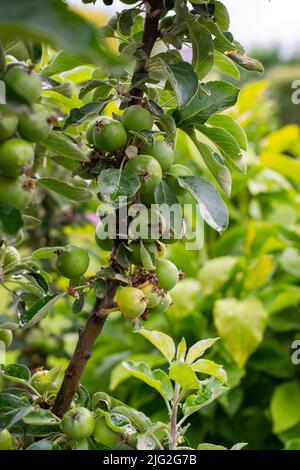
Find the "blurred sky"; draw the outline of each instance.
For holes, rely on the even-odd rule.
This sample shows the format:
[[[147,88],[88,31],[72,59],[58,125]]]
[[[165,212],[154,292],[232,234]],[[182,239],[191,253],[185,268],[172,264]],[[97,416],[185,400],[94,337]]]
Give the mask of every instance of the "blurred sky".
[[[228,7],[231,18],[231,30],[237,40],[239,40],[246,48],[250,49],[254,47],[268,47],[271,45],[279,46],[285,56],[289,56],[300,48],[300,0],[223,0],[224,4]],[[87,6],[91,9],[99,9],[109,16],[116,10],[125,7],[119,0],[114,0],[113,6],[106,7],[101,0],[98,0],[95,6]],[[69,4],[79,5],[83,5],[81,0],[69,0]]]

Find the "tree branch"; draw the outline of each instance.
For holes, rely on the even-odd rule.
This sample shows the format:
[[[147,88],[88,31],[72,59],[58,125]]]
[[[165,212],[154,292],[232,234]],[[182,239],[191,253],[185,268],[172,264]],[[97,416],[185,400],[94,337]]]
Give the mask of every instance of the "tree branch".
[[[102,299],[97,299],[85,326],[80,333],[77,345],[65,374],[62,385],[57,396],[53,407],[53,411],[56,415],[61,417],[69,408],[80,383],[80,379],[83,373],[87,363],[92,353],[92,349],[95,342],[102,330],[106,320],[105,310],[113,306],[113,301],[118,285],[118,281],[111,281],[108,287],[106,296]],[[146,15],[141,49],[145,52],[143,59],[137,61],[134,75],[138,73],[147,73],[147,64],[154,45],[159,35],[159,21],[161,10],[163,5],[162,0],[149,0],[145,2],[147,11]],[[132,88],[131,94],[138,97],[142,97],[143,90]],[[130,104],[135,104],[135,97]],[[119,241],[116,240],[115,247]]]
[[[146,15],[143,34],[142,40],[142,44],[140,48],[144,53],[144,57],[137,61],[135,69],[133,76],[133,81],[137,74],[147,73],[147,69],[148,61],[151,55],[152,50],[159,35],[159,23],[161,12],[163,5],[162,0],[149,0],[145,2],[146,8]],[[142,90],[138,88],[132,88],[131,93],[134,97],[130,103],[131,104],[139,103],[139,98],[141,98],[143,94]]]
[[[56,415],[61,417],[69,408],[80,382],[81,376],[91,355],[93,346],[98,336],[101,332],[105,323],[107,317],[105,313],[107,309],[113,306],[113,299],[117,289],[118,285],[112,281],[108,288],[106,296],[102,299],[96,299],[93,309],[84,328],[80,331],[78,342],[68,367],[66,370],[62,385],[57,396],[54,404],[53,411]]]

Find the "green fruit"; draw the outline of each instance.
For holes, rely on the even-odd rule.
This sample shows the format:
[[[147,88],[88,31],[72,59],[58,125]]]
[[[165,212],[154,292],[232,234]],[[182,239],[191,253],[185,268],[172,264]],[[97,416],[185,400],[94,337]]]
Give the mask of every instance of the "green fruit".
[[[135,106],[131,106],[125,110],[122,116],[122,121],[127,130],[131,130],[136,132],[140,132],[144,131],[151,130],[153,125],[153,118],[151,112],[144,108],[138,105],[133,105]]]
[[[139,241],[135,242],[130,243],[130,248],[132,251],[131,255],[132,257],[133,262],[138,265],[142,265],[141,252],[141,245]],[[158,251],[155,243],[151,242],[149,243],[145,243],[144,246],[145,248],[152,258],[156,259],[158,255]]]
[[[106,118],[102,118],[104,119],[98,120],[94,128],[93,137],[94,143],[97,148],[98,149],[105,152],[113,152],[119,150],[124,147],[127,141],[127,133],[125,127],[119,121]]]
[[[119,291],[117,297],[117,305],[121,312],[125,317],[129,319],[133,319],[137,318],[143,314],[147,306],[147,299],[142,291],[137,288],[131,287],[126,287]]]
[[[140,286],[139,288],[144,294],[147,298],[148,299],[147,308],[151,308],[150,309],[159,305],[162,299],[162,295],[160,291],[157,286],[150,282],[149,282],[144,286]]]
[[[153,144],[149,143],[144,144],[141,150],[142,153],[154,157],[159,163],[163,171],[168,169],[172,165],[174,161],[174,153],[172,149],[165,141],[156,139]]]
[[[10,450],[12,449],[13,443],[12,437],[10,433],[7,429],[0,431],[0,450]]]
[[[91,412],[87,409],[83,407],[78,407],[70,410],[63,417],[61,422],[61,426],[62,430],[68,439],[76,440],[80,440],[88,438],[94,432],[95,424],[94,418]]]
[[[4,203],[12,206],[20,210],[24,209],[28,206],[31,201],[32,197],[32,193],[24,189],[22,179],[18,178],[10,178],[0,174],[0,203]]]
[[[0,107],[0,141],[6,140],[14,134],[17,128],[18,124],[18,118],[13,114],[5,110],[4,108]]]
[[[165,312],[171,304],[172,303],[172,299],[169,293],[164,293],[161,298],[161,300],[159,304],[155,307],[151,309],[151,314],[161,314]]]
[[[18,129],[21,136],[25,139],[31,142],[37,142],[42,140],[46,138],[49,134],[51,130],[51,126],[48,121],[48,112],[42,105],[35,104],[31,112],[24,113],[20,116]]]
[[[94,435],[94,439],[98,444],[102,444],[110,449],[114,449],[114,448],[120,441],[120,434],[114,431],[107,425],[104,417],[101,417],[96,421]]]
[[[29,168],[33,165],[34,159],[34,149],[33,145],[21,139],[14,138],[6,141],[0,144],[0,172],[5,175],[11,177],[15,177],[21,174],[25,169]]]
[[[88,125],[86,131],[86,137],[88,144],[93,145],[94,145],[94,130],[96,123],[98,119],[93,119]]]
[[[177,283],[179,279],[179,272],[175,264],[170,261],[166,259],[159,259],[156,264],[156,274],[161,288],[167,291],[171,290]]]
[[[3,341],[7,349],[12,343],[13,339],[13,335],[11,331],[12,330],[4,329],[0,329],[0,341]]]
[[[125,168],[130,172],[136,173],[141,181],[141,185],[140,192],[143,193],[153,192],[157,185],[161,182],[162,178],[162,170],[158,161],[154,158],[148,155],[138,155],[129,160],[126,165]]]
[[[69,279],[79,277],[83,275],[88,268],[90,259],[87,251],[75,245],[66,245],[61,251],[58,255],[56,262],[56,266],[59,272],[65,277]]]
[[[179,164],[174,164],[169,167],[168,172],[170,175],[168,174],[167,178],[167,182],[168,184],[174,192],[175,194],[179,196],[184,194],[186,190],[179,185],[177,178],[177,176],[192,176],[192,173],[190,169],[183,165]]]
[[[8,70],[4,78],[6,84],[9,90],[19,98],[21,98],[30,104],[34,103],[40,98],[42,90],[42,85],[40,76],[31,69],[22,66],[12,65]]]
[[[3,261],[4,267],[6,267],[13,263],[15,263],[19,261],[21,257],[20,254],[16,248],[12,246],[10,246],[6,248],[6,249],[4,257],[4,263]]]

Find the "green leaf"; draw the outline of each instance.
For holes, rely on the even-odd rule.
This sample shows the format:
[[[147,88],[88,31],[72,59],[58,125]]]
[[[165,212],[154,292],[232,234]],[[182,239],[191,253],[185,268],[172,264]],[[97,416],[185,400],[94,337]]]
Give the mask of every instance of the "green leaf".
[[[208,296],[220,291],[222,287],[230,278],[233,273],[238,261],[237,257],[229,256],[224,256],[211,259],[207,261],[200,271],[198,277],[201,283],[202,293],[204,296]]]
[[[152,258],[150,254],[145,247],[143,242],[140,239],[139,245],[140,243],[140,254],[143,267],[148,270],[154,270],[155,268]]]
[[[166,204],[167,206],[171,206],[175,204],[178,204],[178,201],[175,195],[167,183],[163,180],[156,186],[154,193],[155,199],[156,204],[161,205]]]
[[[48,177],[38,179],[38,184],[65,197],[73,201],[80,202],[84,202],[88,200],[92,197],[93,193],[87,189],[82,187],[74,186],[54,178]]]
[[[29,445],[25,450],[34,451],[46,451],[55,450],[56,446],[55,442],[51,440],[46,439],[42,439],[42,440],[37,441]]]
[[[219,340],[219,338],[208,338],[210,339],[205,339],[199,341],[189,348],[188,353],[187,351],[186,361],[188,364],[192,364],[193,362],[203,355],[205,351],[211,347],[215,342]]]
[[[35,259],[48,259],[57,257],[57,252],[63,248],[63,247],[59,246],[61,247],[50,247],[40,248],[36,250],[32,253],[31,257]]]
[[[30,405],[30,401],[22,396],[16,395],[11,393],[7,390],[0,393],[0,407],[1,411],[5,410],[7,411],[11,409],[23,408]]]
[[[143,362],[147,364],[151,368],[160,366],[165,364],[166,361],[165,358],[160,355],[154,354],[132,354],[128,359],[134,363],[139,362]],[[118,363],[113,369],[111,373],[110,380],[110,390],[114,390],[123,382],[130,378],[130,374],[128,370],[124,368],[122,364]]]
[[[206,385],[201,386],[201,389],[195,394],[189,395],[183,404],[182,409],[184,416],[187,417],[203,408],[203,407],[207,406],[228,390],[228,386],[222,385],[218,380],[214,379],[209,381]]]
[[[62,83],[50,78],[51,77],[41,76],[43,86],[43,90],[45,90],[55,92],[60,94],[66,97],[71,99],[73,94],[73,90],[72,85],[70,82],[66,82]]]
[[[132,197],[137,192],[140,187],[140,180],[137,174],[131,172],[126,169],[122,170],[114,168],[103,169],[98,178],[98,184],[99,190],[102,196],[105,200],[109,200],[114,201],[120,196],[128,197]]]
[[[204,124],[211,116],[235,105],[237,101],[239,93],[239,89],[233,85],[223,81],[213,81],[202,85],[195,97],[192,99],[184,109],[175,111],[175,120],[179,128],[183,128],[191,126]]]
[[[228,75],[232,77],[237,80],[240,80],[240,72],[238,68],[227,56],[216,50],[215,49],[214,56],[214,64],[217,69],[223,73]]]
[[[145,337],[149,341],[165,356],[169,363],[173,360],[176,351],[174,342],[172,338],[164,333],[157,331],[150,331],[142,328],[138,330],[138,333]]]
[[[0,22],[1,36],[5,38],[16,37],[38,41],[47,42],[60,48],[68,50],[71,54],[89,63],[103,63],[107,65],[115,65],[116,60],[105,43],[100,41],[99,33],[95,27],[81,16],[72,11],[62,0],[45,0],[42,2],[39,0],[15,0],[10,4],[0,3]]]
[[[214,1],[215,9],[214,17],[216,22],[223,32],[224,31],[228,31],[228,30],[230,26],[230,19],[228,11],[226,7],[222,2],[218,1]]]
[[[31,406],[27,407],[14,409],[15,410],[11,410],[0,416],[0,432],[5,429],[8,429],[13,426],[20,421],[29,413],[35,409]]]
[[[20,228],[24,225],[20,211],[4,203],[0,203],[0,235],[2,231],[8,235],[13,235],[17,233]]]
[[[232,184],[232,180],[230,172],[225,163],[218,153],[212,151],[212,150],[208,145],[201,142],[195,137],[193,140],[199,151],[207,167],[216,180],[220,188],[227,197],[230,197],[231,190]]]
[[[63,292],[57,295],[50,294],[39,300],[26,312],[26,317],[21,319],[21,326],[25,329],[31,328],[33,326],[41,320],[46,317],[49,312],[53,307],[55,303],[63,297],[67,292]]]
[[[243,157],[239,146],[237,142],[230,132],[224,129],[216,127],[209,127],[201,125],[197,126],[197,130],[204,134],[208,138],[217,146],[225,160],[230,162],[231,161],[239,160]]]
[[[107,290],[107,285],[105,280],[101,279],[97,279],[94,283],[93,285],[94,289],[94,293],[97,298],[104,298],[106,294]]]
[[[219,445],[217,445],[209,443],[202,443],[198,445],[197,450],[205,450],[212,451],[227,450],[227,448],[223,446]]]
[[[180,342],[177,347],[176,358],[176,359],[181,361],[185,361],[185,357],[187,349],[187,347],[186,343],[185,338],[182,338]]]
[[[129,371],[131,375],[138,379],[143,381],[156,390],[161,394],[166,401],[170,400],[170,388],[169,384],[166,380],[165,376],[162,375],[162,371],[158,372],[156,371],[152,371],[147,364],[141,363],[143,362],[134,363],[130,361],[126,361],[122,363],[125,368]]]
[[[48,137],[43,140],[43,145],[56,154],[62,155],[63,157],[78,161],[89,161],[88,157],[84,153],[79,147],[79,146],[75,144],[68,138],[63,134],[57,131],[52,131]]]
[[[101,112],[107,103],[107,101],[103,101],[105,102],[91,102],[86,104],[79,108],[73,108],[70,112],[65,121],[64,128],[65,129],[70,126],[74,125],[75,126],[82,124],[86,119],[88,119],[91,114],[96,114],[100,112]]]
[[[53,75],[58,75],[63,72],[71,70],[86,63],[85,61],[81,60],[77,57],[70,53],[66,51],[59,51],[53,56],[47,64],[42,70],[43,74],[50,77]]]
[[[79,95],[79,99],[81,99],[85,96],[91,91],[97,88],[97,92],[101,90],[103,90],[103,94],[106,96],[112,88],[113,86],[109,81],[105,81],[97,79],[90,79],[84,86],[80,91]],[[92,103],[87,103],[90,104]]]
[[[126,36],[130,36],[131,29],[134,23],[134,19],[141,11],[140,9],[136,8],[132,8],[130,9],[126,9],[121,12],[118,17],[118,28],[121,33]]]
[[[204,359],[199,359],[199,360],[193,363],[191,367],[192,367],[193,371],[196,372],[206,374],[214,377],[220,381],[222,383],[226,383],[227,381],[227,376],[225,371],[222,365],[217,364],[214,362],[210,360]]]
[[[26,381],[30,380],[31,374],[29,369],[25,366],[21,364],[10,364],[6,366],[5,365],[1,365],[1,374],[7,379],[14,382],[17,381],[17,382],[22,381]],[[14,380],[17,379],[19,380]]]
[[[298,383],[294,382],[288,382],[280,384],[276,387],[273,395],[271,401],[270,409],[273,422],[273,433],[278,434],[291,428],[300,422],[300,388]]]
[[[221,233],[228,227],[228,211],[226,206],[215,189],[214,186],[202,178],[194,176],[186,176],[184,177],[179,177],[178,180],[180,185],[189,191],[196,200],[199,205],[201,215],[208,225],[209,225],[216,230]]]
[[[228,51],[232,51],[236,49],[236,45],[235,42],[228,39],[228,35],[225,35],[224,33],[217,23],[212,19],[208,17],[203,17],[198,20],[199,23],[203,25],[210,31],[213,36],[215,36],[215,48],[221,51],[222,52]]]
[[[39,409],[35,409],[37,410],[31,411],[24,416],[23,421],[25,424],[30,425],[36,426],[49,425],[53,425],[58,424],[60,420],[49,410]]]
[[[279,261],[281,266],[284,271],[288,273],[297,278],[300,278],[300,251],[295,248],[286,248],[288,249],[284,250],[280,257]]]
[[[174,362],[170,365],[169,372],[169,376],[171,380],[173,380],[181,386],[183,390],[198,389],[199,387],[199,382],[196,375],[191,366],[185,363],[178,361]]]
[[[128,418],[130,421],[133,427],[139,431],[143,432],[147,430],[151,425],[152,424],[150,419],[143,413],[135,409],[128,406],[122,405],[113,408],[114,412],[124,416]]]
[[[247,143],[247,137],[245,132],[236,121],[233,120],[230,116],[223,114],[213,115],[208,121],[208,124],[215,127],[224,129],[230,133],[234,138],[238,144],[241,149],[246,150],[248,146]]]
[[[167,64],[161,60],[162,65],[176,96],[179,108],[182,108],[188,105],[197,93],[198,87],[198,78],[191,64],[184,62],[179,62],[175,64]]]
[[[268,314],[263,305],[258,298],[250,297],[240,301],[236,299],[232,298],[217,300],[214,307],[214,320],[218,333],[222,339],[227,350],[236,363],[243,369],[249,357],[257,348],[262,341],[267,321]]]
[[[214,51],[213,40],[211,34],[207,28],[196,22],[192,21],[187,24],[192,44],[192,52],[193,50],[192,63],[194,68],[198,76],[199,80],[203,79],[209,72],[212,68],[214,64]]]

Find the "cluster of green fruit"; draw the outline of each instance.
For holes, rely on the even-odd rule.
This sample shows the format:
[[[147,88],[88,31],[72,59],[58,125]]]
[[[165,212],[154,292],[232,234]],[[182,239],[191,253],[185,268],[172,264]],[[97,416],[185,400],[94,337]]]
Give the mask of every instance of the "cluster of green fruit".
[[[171,147],[163,140],[158,138],[150,142],[145,143],[140,146],[140,154],[129,159],[124,168],[133,173],[137,174],[140,180],[140,193],[146,202],[152,202],[154,190],[161,181],[163,177],[163,172],[166,172],[166,178],[167,182],[177,196],[182,195],[184,191],[178,183],[177,177],[191,175],[191,171],[185,166],[178,164],[174,164],[174,153]],[[132,135],[152,130],[153,124],[153,117],[150,111],[138,105],[134,105],[127,108],[124,112],[120,121],[102,115],[89,123],[86,133],[87,142],[101,152],[106,152],[111,153],[123,150],[128,142],[128,131]]]
[[[169,291],[176,285],[180,277],[180,273],[175,264],[166,259],[159,259],[156,264],[155,272],[151,280],[146,281],[137,287],[127,286],[126,287],[122,286],[118,289],[116,296],[116,303],[121,313],[128,319],[134,319],[138,318],[145,313],[146,309],[151,311],[151,313],[164,313],[168,308],[172,301]]]
[[[51,119],[47,111],[43,105],[37,103],[41,96],[42,88],[41,77],[31,68],[19,63],[10,63],[3,78],[5,83],[7,96],[11,102],[16,102],[18,106],[15,111],[3,105],[0,106],[0,202],[8,204],[21,210],[27,207],[31,200],[31,194],[26,186],[23,174],[30,170],[34,164],[35,150],[35,143],[40,142],[48,136],[51,130]]]

